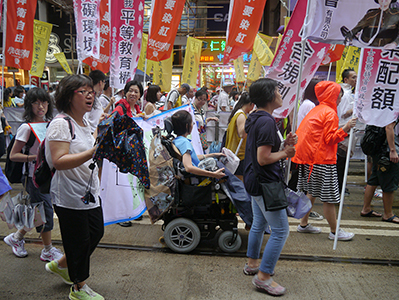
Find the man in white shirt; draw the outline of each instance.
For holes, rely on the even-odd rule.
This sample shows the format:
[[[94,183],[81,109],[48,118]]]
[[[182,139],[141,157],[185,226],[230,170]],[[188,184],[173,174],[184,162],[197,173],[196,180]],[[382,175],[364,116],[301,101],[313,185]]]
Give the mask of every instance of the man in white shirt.
[[[232,79],[225,79],[222,90],[221,91],[218,98],[218,110],[225,111],[230,111],[229,100],[229,95],[234,85],[234,83],[230,80]]]
[[[174,88],[169,92],[167,96],[166,101],[167,110],[169,110],[175,107],[176,107],[180,106],[182,102],[181,101],[179,105],[179,97],[185,95],[191,88],[187,83],[183,83],[179,88]]]
[[[104,73],[102,71],[98,70],[94,70],[90,72],[89,77],[92,79],[93,83],[93,89],[96,95],[95,98],[94,106],[93,106],[91,111],[85,114],[85,116],[87,119],[90,125],[92,134],[95,132],[101,116],[104,112],[104,111],[98,98],[102,94],[105,84],[106,77]]]

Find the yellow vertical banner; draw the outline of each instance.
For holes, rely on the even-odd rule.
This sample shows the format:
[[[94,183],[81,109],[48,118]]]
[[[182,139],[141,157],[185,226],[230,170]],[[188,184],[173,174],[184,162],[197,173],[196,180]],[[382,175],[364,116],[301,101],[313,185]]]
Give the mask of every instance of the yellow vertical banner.
[[[142,42],[140,54],[138,63],[137,68],[138,69],[144,72],[145,68],[145,63],[147,47],[148,39],[148,34],[143,33],[142,38]],[[149,76],[151,69],[148,68],[148,61],[147,63],[147,67],[146,72]]]
[[[55,58],[57,59],[60,64],[67,73],[68,74],[72,74],[72,72],[70,68],[64,53],[62,52],[58,53],[54,53]]]
[[[278,37],[276,44],[275,50],[275,54],[277,52],[279,45],[282,39],[283,35],[279,34]]]
[[[270,48],[270,44],[271,45],[273,41],[273,37],[260,33],[258,33],[259,37],[261,37],[266,43]]]
[[[252,58],[250,64],[248,68],[247,78],[252,81],[257,81],[255,80],[259,79],[261,72],[261,67],[262,67],[256,54],[253,51]]]
[[[266,43],[258,34],[255,39],[253,48],[253,52],[255,52],[258,58],[260,63],[264,66],[270,66],[273,60],[274,56],[268,45]]]
[[[31,65],[30,74],[33,76],[42,77],[43,71],[45,64],[45,60],[50,36],[52,29],[52,24],[51,24],[37,20],[34,20],[33,39],[32,63]]]
[[[187,37],[187,43],[184,61],[182,76],[182,83],[188,83],[192,87],[196,87],[197,83],[197,76],[199,68],[202,46],[202,41],[191,37]]]
[[[244,66],[243,57],[241,56],[239,57],[233,61],[235,70],[236,81],[239,82],[243,82],[245,81]]]
[[[348,46],[350,47],[345,47],[345,49],[340,60],[336,62],[336,82],[341,84],[342,80],[342,72],[346,69],[353,69],[356,73],[358,72],[358,68],[360,57],[360,48],[352,46]]]
[[[170,91],[172,82],[172,75],[173,59],[173,55],[171,55],[168,59],[158,62],[153,62],[153,64],[154,84],[155,84],[159,85],[162,91]]]
[[[291,17],[285,17],[284,20],[284,32],[285,32]]]

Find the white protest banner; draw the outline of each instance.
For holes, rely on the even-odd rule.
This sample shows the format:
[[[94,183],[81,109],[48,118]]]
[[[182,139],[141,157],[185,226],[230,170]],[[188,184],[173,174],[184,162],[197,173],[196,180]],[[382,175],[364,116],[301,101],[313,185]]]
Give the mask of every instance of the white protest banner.
[[[100,196],[102,200],[102,204],[104,220],[104,225],[109,225],[134,219],[142,215],[146,211],[146,206],[144,196],[144,188],[138,179],[133,174],[126,174],[119,172],[116,165],[104,159],[101,180],[101,189]],[[152,128],[156,126],[164,129],[164,119],[172,115],[179,110],[186,110],[190,112],[194,121],[194,113],[191,105],[185,105],[180,107],[170,110],[152,117],[145,121],[141,118],[134,118],[135,122],[143,129],[143,139],[147,156],[149,151],[150,144],[153,136],[152,132]],[[195,151],[198,155],[203,153],[200,139],[196,123],[194,123],[190,139]]]
[[[110,71],[110,86],[120,90],[125,87],[126,82],[133,79],[135,74],[140,54],[142,39],[142,35],[144,8],[144,0],[140,0],[136,1],[113,1],[111,9],[111,48]]]
[[[368,124],[383,127],[391,123],[396,120],[399,114],[399,94],[397,90],[399,79],[399,50],[365,49],[362,64],[364,71],[359,77],[360,84],[356,110],[359,121]]]
[[[76,43],[77,56],[79,61],[83,61],[86,57],[93,57],[99,60],[100,44],[100,13],[99,9],[100,5],[100,0],[74,0],[74,13],[75,17],[77,38]]]
[[[305,28],[305,36],[310,39],[326,43],[338,43],[343,44],[346,40],[351,44],[358,47],[382,47],[390,49],[396,48],[399,42],[398,29],[398,16],[399,11],[395,3],[390,3],[397,1],[385,0],[328,0],[324,1],[316,0],[310,0],[309,11],[308,10],[309,21]]]
[[[300,94],[302,94],[308,83],[313,77],[328,50],[330,45],[322,43],[317,43],[307,40],[305,45],[303,66],[301,66],[300,61],[302,46],[300,33],[304,22],[306,12],[307,0],[298,1],[275,55],[272,65],[268,71],[266,77],[273,79],[279,82],[278,87],[283,99],[283,106],[273,111],[273,116],[277,118],[286,118],[295,105],[296,96],[297,82],[300,68],[302,67],[302,76],[300,84]]]

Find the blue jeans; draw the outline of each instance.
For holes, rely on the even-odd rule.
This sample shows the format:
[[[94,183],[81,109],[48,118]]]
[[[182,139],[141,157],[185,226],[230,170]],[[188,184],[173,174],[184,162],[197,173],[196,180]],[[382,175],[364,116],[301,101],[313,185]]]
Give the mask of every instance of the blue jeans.
[[[275,266],[278,260],[289,233],[289,227],[286,209],[283,209],[275,211],[266,211],[265,208],[262,196],[252,196],[253,223],[250,230],[248,241],[247,257],[254,259],[258,259],[259,258],[265,230],[267,225],[270,225],[272,232],[264,250],[262,259],[259,270],[267,274],[273,274]]]

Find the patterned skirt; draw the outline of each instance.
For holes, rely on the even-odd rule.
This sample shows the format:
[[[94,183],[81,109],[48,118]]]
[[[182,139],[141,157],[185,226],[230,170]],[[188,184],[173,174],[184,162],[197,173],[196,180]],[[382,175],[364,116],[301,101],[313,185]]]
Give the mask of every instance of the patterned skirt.
[[[299,190],[307,192],[314,197],[319,197],[322,202],[333,203],[340,203],[340,197],[338,181],[337,170],[336,165],[313,165],[313,168],[310,174],[311,166],[307,165],[299,165],[299,172],[297,188]]]

